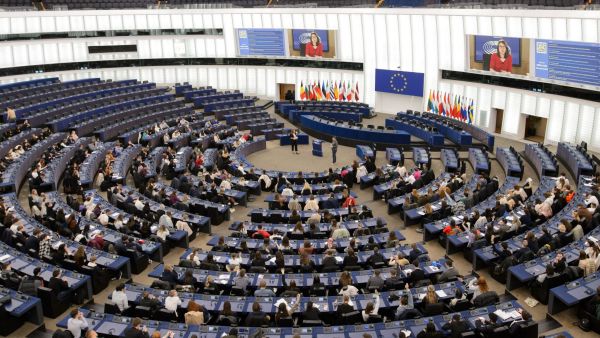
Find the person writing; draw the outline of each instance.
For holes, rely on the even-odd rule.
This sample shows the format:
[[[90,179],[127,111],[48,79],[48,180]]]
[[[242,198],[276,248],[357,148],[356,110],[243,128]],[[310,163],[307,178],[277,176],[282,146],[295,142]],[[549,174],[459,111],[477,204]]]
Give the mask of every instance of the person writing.
[[[305,56],[308,57],[323,57],[323,45],[322,45],[320,37],[318,36],[316,32],[312,32],[310,36],[310,41],[305,46]]]
[[[512,73],[512,55],[510,54],[510,50],[507,44],[504,40],[499,40],[497,45],[497,49],[496,53],[492,54],[490,60],[490,71],[500,72],[505,73]]]

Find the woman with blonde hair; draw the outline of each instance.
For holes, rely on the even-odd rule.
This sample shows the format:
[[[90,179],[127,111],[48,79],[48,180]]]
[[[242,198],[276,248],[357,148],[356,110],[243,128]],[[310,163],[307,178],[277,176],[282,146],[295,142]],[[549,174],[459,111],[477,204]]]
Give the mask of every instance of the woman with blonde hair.
[[[423,300],[424,303],[427,304],[434,304],[438,303],[438,297],[435,291],[435,287],[432,285],[428,285],[426,294]]]

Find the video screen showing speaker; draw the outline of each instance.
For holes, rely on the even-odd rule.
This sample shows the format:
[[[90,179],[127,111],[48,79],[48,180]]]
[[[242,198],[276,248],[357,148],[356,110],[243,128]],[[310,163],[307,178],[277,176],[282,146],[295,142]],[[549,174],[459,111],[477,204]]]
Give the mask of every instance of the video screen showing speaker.
[[[319,58],[325,58],[332,59],[336,58],[336,32],[331,30],[292,29],[287,31],[288,39],[288,46],[289,56],[296,57]]]
[[[267,56],[282,57],[286,56],[285,31],[284,29],[237,29],[238,55],[241,56]]]
[[[530,71],[530,62],[529,58],[530,50],[530,40],[526,39],[496,36],[472,35],[468,36],[469,48],[469,65],[470,69],[482,70],[499,73],[529,75]]]

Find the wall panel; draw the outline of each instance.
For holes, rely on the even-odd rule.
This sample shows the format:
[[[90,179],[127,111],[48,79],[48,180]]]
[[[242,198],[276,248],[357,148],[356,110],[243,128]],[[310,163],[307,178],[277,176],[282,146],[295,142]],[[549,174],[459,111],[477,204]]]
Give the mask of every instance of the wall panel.
[[[574,142],[576,141],[577,133],[577,129],[579,122],[580,115],[579,110],[580,107],[579,104],[571,102],[566,102],[564,112],[563,120],[563,124],[561,128],[561,141]]]

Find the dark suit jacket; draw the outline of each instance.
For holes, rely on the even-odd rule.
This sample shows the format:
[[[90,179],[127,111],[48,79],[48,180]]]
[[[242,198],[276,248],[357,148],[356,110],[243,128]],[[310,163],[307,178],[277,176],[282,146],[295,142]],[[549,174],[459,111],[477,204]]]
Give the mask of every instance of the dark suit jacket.
[[[252,326],[254,327],[261,326],[264,324],[268,324],[266,319],[266,315],[264,312],[260,311],[261,312],[253,312],[249,313],[246,319],[245,324],[247,326]]]
[[[342,303],[337,306],[337,310],[336,312],[338,316],[341,316],[343,314],[351,312],[355,310],[352,306],[348,304]]]
[[[358,257],[354,256],[345,256],[343,261],[343,265],[344,267],[351,266],[357,266],[358,264]]]
[[[470,328],[467,322],[462,320],[458,320],[460,321],[452,321],[443,325],[442,329],[451,331],[450,332],[450,337],[453,338],[459,338],[461,337],[461,333],[468,331],[469,331]]]
[[[163,281],[169,282],[171,284],[177,284],[178,282],[178,276],[176,272],[174,271],[169,272],[165,271],[163,271],[163,274],[162,274],[160,279]]]
[[[53,293],[56,294],[60,293],[62,291],[70,290],[67,282],[62,280],[62,279],[54,277],[51,277],[48,284],[48,288],[52,289]]]
[[[128,327],[130,328],[125,329],[124,333],[123,333],[125,338],[147,338],[150,336],[149,335],[146,331],[145,333],[140,330],[136,329],[132,327]]]
[[[39,239],[35,236],[30,236],[26,239],[25,244],[25,250],[27,250],[27,251],[31,249],[35,250],[37,253],[39,250]]]
[[[413,284],[417,282],[425,279],[425,274],[423,270],[419,269],[416,269],[412,271],[410,275],[410,282]]]

